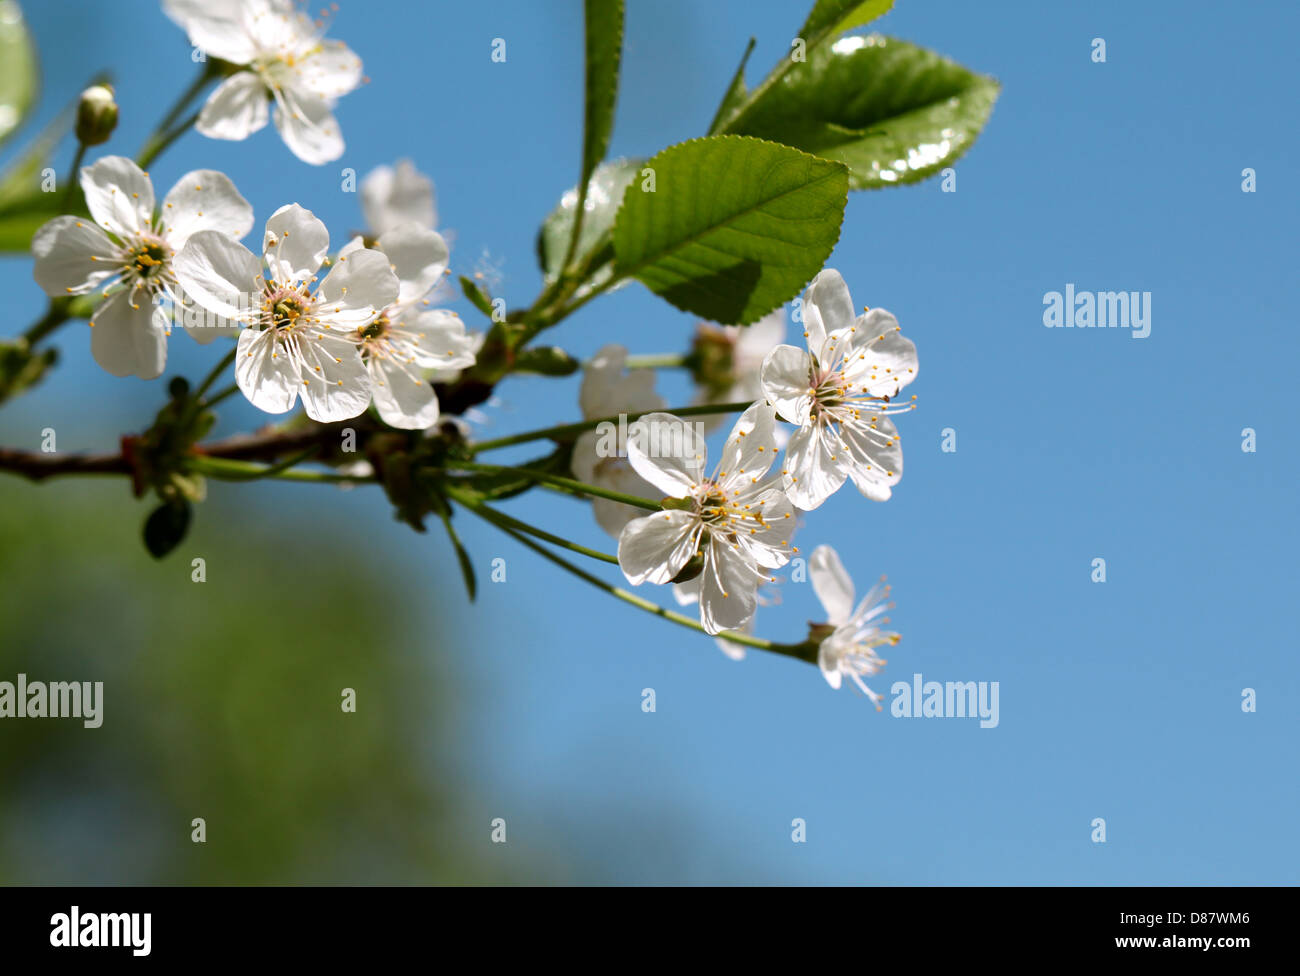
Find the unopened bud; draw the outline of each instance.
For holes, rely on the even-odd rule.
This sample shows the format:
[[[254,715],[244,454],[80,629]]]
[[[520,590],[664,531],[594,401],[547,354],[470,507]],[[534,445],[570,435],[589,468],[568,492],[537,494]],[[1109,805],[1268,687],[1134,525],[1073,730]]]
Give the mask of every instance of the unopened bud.
[[[78,103],[76,129],[76,135],[81,145],[92,146],[106,142],[116,127],[118,116],[118,108],[112,87],[108,85],[94,85],[84,90]]]

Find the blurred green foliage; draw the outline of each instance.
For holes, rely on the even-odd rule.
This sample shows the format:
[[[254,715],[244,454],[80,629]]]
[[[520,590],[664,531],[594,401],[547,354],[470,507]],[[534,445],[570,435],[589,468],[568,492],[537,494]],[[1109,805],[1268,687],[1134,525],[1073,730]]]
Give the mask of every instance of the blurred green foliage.
[[[0,883],[424,883],[510,880],[466,853],[463,832],[450,829],[466,786],[451,776],[443,743],[454,735],[457,696],[424,627],[411,625],[409,608],[428,603],[366,544],[361,530],[315,531],[307,515],[285,516],[285,505],[222,505],[233,493],[208,502],[191,536],[165,561],[149,558],[137,536],[143,511],[121,480],[33,485],[7,478],[0,482],[0,679],[104,681],[103,726],[90,730],[74,719],[0,718]],[[207,843],[191,842],[191,820],[206,820]],[[356,689],[357,712],[342,712],[342,689]],[[193,558],[205,559],[207,582],[191,582]],[[437,627],[439,639],[450,640],[453,624]]]

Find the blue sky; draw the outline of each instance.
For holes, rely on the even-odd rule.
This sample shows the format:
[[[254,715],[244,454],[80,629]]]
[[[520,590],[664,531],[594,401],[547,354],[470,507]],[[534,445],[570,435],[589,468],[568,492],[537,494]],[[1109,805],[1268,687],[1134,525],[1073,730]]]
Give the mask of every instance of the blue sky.
[[[1000,78],[1004,90],[982,139],[957,165],[957,193],[941,193],[939,183],[852,195],[832,265],[842,271],[858,303],[890,309],[920,348],[919,410],[900,419],[907,471],[891,502],[874,505],[846,490],[807,518],[800,545],[834,544],[861,587],[888,573],[904,638],[875,686],[912,678],[999,682],[1000,726],[984,730],[972,719],[896,719],[847,691],[833,694],[814,668],[755,652],[737,665],[702,638],[607,599],[466,516],[460,526],[485,581],[493,557],[507,558],[507,583],[483,583],[477,606],[459,612],[460,664],[481,706],[463,734],[462,761],[483,779],[481,821],[504,815],[516,833],[555,831],[629,881],[951,883],[1253,883],[1298,881],[1295,587],[1297,440],[1293,403],[1296,192],[1292,45],[1300,20],[1293,6],[1148,3],[978,5],[905,0],[876,26]],[[408,156],[437,181],[441,225],[455,229],[454,270],[472,271],[486,248],[502,268],[508,303],[529,303],[540,284],[532,249],[536,226],[576,177],[581,125],[581,5],[576,2],[410,3],[343,3],[332,31],[361,55],[372,82],[339,105],[348,150],[338,165],[313,168],[294,160],[270,129],[239,145],[188,136],[151,168],[159,193],[191,167],[225,169],[264,219],[295,200],[325,220],[337,244],[362,223],[357,196],[340,191],[342,174]],[[751,82],[782,54],[801,21],[802,5],[762,0],[631,0],[614,154],[641,156],[704,132],[749,35],[757,37]],[[193,70],[183,36],[146,0],[129,0],[135,14],[63,1],[26,5],[48,72],[39,121],[71,99],[101,60],[115,71],[124,122],[105,150],[130,155]],[[58,427],[61,449],[103,446],[152,415],[163,389],[97,371],[83,333],[67,330],[63,371],[0,418],[5,443],[35,446],[40,426]],[[213,489],[292,501],[309,513],[369,520],[396,573],[418,573],[455,604],[461,584],[447,543],[395,526],[377,489],[325,495],[275,486]],[[683,350],[696,321],[634,285],[592,304],[547,337],[579,356],[615,340],[642,354]],[[1080,290],[1151,292],[1152,331],[1044,329],[1042,296],[1070,283]],[[577,418],[576,379],[511,381],[489,412],[488,437]],[[597,547],[613,548],[581,507],[562,499],[528,497],[509,510]],[[795,640],[820,610],[809,587],[793,582],[759,619],[760,635]],[[0,262],[10,319],[21,326],[43,308],[26,261]],[[175,336],[168,369],[201,376],[213,353]],[[260,414],[241,403],[222,416],[225,430],[260,422]],[[412,613],[412,645],[435,640],[428,614]],[[690,399],[681,376],[659,384],[671,404]],[[670,850],[686,868],[664,877],[656,863]],[[1257,430],[1258,452],[1242,453],[1242,428]],[[1092,38],[1106,39],[1107,63],[1090,60]],[[792,819],[807,821],[807,843],[791,843]],[[1258,192],[1241,192],[1243,168],[1256,169]],[[1090,842],[1095,817],[1106,818],[1107,843]],[[506,39],[507,63],[489,59],[494,37]],[[1241,712],[1245,687],[1257,690],[1258,713]],[[640,710],[645,687],[656,689],[657,713]],[[1090,581],[1095,557],[1106,559],[1107,582]],[[957,431],[957,452],[940,451],[946,427]]]

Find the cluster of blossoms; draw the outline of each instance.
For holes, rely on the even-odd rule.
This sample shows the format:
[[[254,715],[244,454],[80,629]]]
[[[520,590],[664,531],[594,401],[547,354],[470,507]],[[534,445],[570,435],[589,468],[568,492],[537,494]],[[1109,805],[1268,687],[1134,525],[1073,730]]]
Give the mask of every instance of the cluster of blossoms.
[[[731,428],[716,467],[709,473],[703,427],[655,410],[662,406],[648,370],[624,371],[625,349],[609,345],[589,364],[581,393],[584,417],[643,414],[629,430],[624,453],[602,456],[594,437],[577,442],[573,468],[584,481],[619,492],[640,496],[665,495],[663,512],[646,515],[627,505],[597,499],[594,512],[601,527],[617,537],[619,564],[630,583],[673,584],[678,603],[698,603],[701,624],[709,634],[749,630],[762,597],[760,588],[799,551],[792,543],[799,510],[813,511],[849,480],[870,500],[886,501],[903,474],[900,435],[889,416],[914,408],[914,400],[894,402],[919,369],[915,347],[889,313],[876,308],[856,315],[847,286],[838,272],[828,268],[813,280],[802,303],[805,349],[779,343],[785,332],[783,309],[748,331],[703,326],[695,346],[724,361],[725,392],[755,399]],[[873,649],[896,642],[899,635],[880,629],[887,588],[874,588],[854,610],[852,584],[834,550],[822,545],[813,554],[807,570],[829,617],[820,647],[820,668],[835,688],[847,674],[877,702],[862,680],[884,664]],[[780,466],[772,471],[781,452],[779,418],[792,426]],[[731,656],[739,657],[743,648],[722,636],[718,645]],[[716,402],[717,388],[700,390],[703,402]]]
[[[237,334],[236,381],[249,402],[270,414],[290,411],[300,395],[308,417],[323,422],[352,419],[373,403],[383,420],[396,428],[425,429],[438,421],[439,405],[427,372],[473,365],[475,344],[457,313],[428,306],[447,269],[449,250],[441,234],[413,220],[392,222],[392,194],[400,189],[389,171],[377,171],[368,182],[367,209],[381,215],[385,228],[368,248],[363,237],[353,238],[330,262],[328,229],[309,211],[295,204],[279,208],[266,223],[260,258],[238,241],[253,227],[253,210],[225,175],[211,171],[189,172],[176,183],[157,212],[151,179],[127,158],[108,156],[81,170],[81,183],[93,222],[67,215],[48,222],[34,237],[35,279],[50,296],[79,295],[101,289],[103,300],[91,321],[93,357],[109,373],[152,379],[164,371],[172,310],[190,300],[211,314],[193,325],[185,315],[186,331],[202,344]],[[414,209],[433,223],[432,205]]]
[[[223,173],[201,169],[183,174],[158,206],[150,176],[126,157],[104,156],[78,173],[89,217],[60,216],[44,225],[33,238],[34,278],[51,298],[101,294],[91,320],[93,357],[110,374],[153,379],[163,373],[174,320],[199,342],[234,341],[214,375],[234,360],[236,386],[256,408],[284,415],[298,404],[317,423],[344,421],[371,409],[391,428],[427,431],[439,423],[441,409],[434,385],[475,364],[482,336],[470,335],[456,312],[438,307],[451,252],[439,230],[432,183],[407,162],[373,171],[359,187],[368,230],[332,253],[326,224],[296,202],[279,208],[267,219],[258,252],[240,242],[254,228],[254,210]],[[594,518],[617,542],[617,563],[631,584],[671,584],[677,604],[698,607],[700,625],[733,659],[743,656],[758,606],[774,599],[767,588],[799,552],[792,542],[802,512],[815,510],[849,480],[868,499],[885,502],[902,476],[902,450],[891,416],[914,407],[895,400],[917,374],[917,352],[892,315],[879,309],[857,313],[840,273],[827,268],[812,281],[800,306],[804,346],[785,345],[785,310],[780,308],[749,327],[701,325],[688,358],[697,381],[695,425],[667,412],[650,369],[629,369],[626,349],[606,345],[586,366],[579,397],[584,421],[634,414],[626,443],[611,451],[596,428],[576,436],[569,469],[593,495]],[[219,139],[244,139],[265,126],[270,113],[286,145],[302,160],[317,165],[339,158],[345,148],[333,112],[337,100],[362,82],[361,61],[342,43],[322,39],[322,28],[287,0],[163,0],[164,9],[211,62],[208,77],[224,76],[196,116],[198,132]],[[855,607],[853,584],[833,548],[814,549],[806,569],[828,618],[809,632],[821,670],[833,688],[847,676],[878,705],[880,697],[863,681],[885,664],[875,651],[899,639],[887,629],[888,586],[875,586]],[[111,90],[101,88],[86,104],[84,148],[108,137],[91,123],[117,117]],[[741,411],[711,467],[705,435],[731,410]]]

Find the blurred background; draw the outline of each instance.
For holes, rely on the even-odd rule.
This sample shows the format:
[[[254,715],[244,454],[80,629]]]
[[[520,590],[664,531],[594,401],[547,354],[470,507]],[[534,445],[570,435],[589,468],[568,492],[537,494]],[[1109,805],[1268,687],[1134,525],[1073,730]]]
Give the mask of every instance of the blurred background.
[[[859,303],[891,309],[920,349],[919,410],[902,418],[907,474],[885,506],[842,492],[806,520],[800,546],[833,543],[861,587],[888,572],[904,639],[874,687],[913,679],[1000,682],[1000,724],[895,718],[847,691],[833,693],[813,667],[754,651],[736,664],[707,640],[609,600],[465,515],[456,520],[480,573],[480,599],[469,607],[448,542],[395,523],[379,488],[214,483],[186,542],[162,563],[144,553],[139,530],[148,509],[119,478],[34,484],[0,475],[0,679],[104,681],[104,726],[50,720],[0,721],[0,881],[7,883],[557,883],[1258,883],[1299,881],[1296,636],[1295,225],[1294,6],[1188,3],[987,6],[905,0],[874,26],[1000,78],[1004,90],[979,144],[957,164],[957,193],[938,183],[852,195],[834,257]],[[342,2],[330,31],[361,55],[372,82],[339,103],[347,154],[324,168],[299,163],[269,128],[240,144],[187,135],[150,169],[159,196],[189,168],[224,169],[264,218],[294,200],[325,220],[337,246],[363,219],[344,177],[408,156],[438,184],[439,226],[455,230],[454,272],[488,271],[511,306],[529,303],[539,288],[535,228],[577,176],[581,126],[581,3]],[[750,0],[630,0],[614,154],[641,156],[704,132],[750,35],[752,83],[787,49],[808,5]],[[102,152],[131,155],[196,69],[185,36],[148,0],[113,5],[48,0],[23,6],[42,55],[45,88],[28,135],[66,106],[100,66],[113,72],[123,121]],[[39,388],[0,410],[0,444],[35,449],[50,426],[62,452],[107,448],[150,423],[166,387],[110,377],[92,363],[84,324],[57,334],[64,360]],[[640,353],[683,352],[696,323],[635,284],[588,306],[550,337],[584,358],[611,340]],[[1042,296],[1070,282],[1079,289],[1152,291],[1152,334],[1042,328]],[[577,378],[511,380],[475,422],[484,437],[577,418]],[[580,504],[530,495],[507,510],[593,546],[613,549]],[[28,260],[0,260],[5,335],[23,330],[45,308]],[[757,622],[760,636],[796,640],[820,611],[809,586],[790,582]],[[175,334],[166,375],[203,376],[216,353]],[[265,417],[237,398],[223,404],[218,435],[259,425]],[[685,376],[664,375],[659,388],[671,405],[691,400]],[[341,689],[357,689],[357,713],[340,712]],[[1257,430],[1258,453],[1241,452],[1242,428]],[[1240,192],[1244,167],[1257,170],[1258,193]],[[190,582],[192,558],[206,559],[207,583]],[[207,843],[190,842],[192,818],[206,819]],[[1256,689],[1258,712],[1242,713],[1242,689]],[[506,820],[508,843],[491,843],[493,819]],[[1090,60],[1094,37],[1107,40],[1107,63]],[[506,581],[488,582],[494,558],[506,559]],[[1106,559],[1107,582],[1091,582],[1094,558]],[[944,428],[956,430],[957,452],[940,451]],[[807,843],[791,842],[793,819],[806,821]],[[1091,842],[1096,817],[1107,821],[1107,843]],[[490,60],[493,39],[506,40],[506,63]],[[644,688],[656,690],[657,711],[641,711]]]

